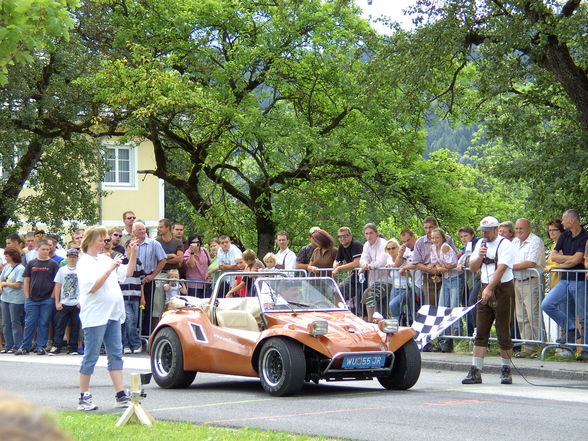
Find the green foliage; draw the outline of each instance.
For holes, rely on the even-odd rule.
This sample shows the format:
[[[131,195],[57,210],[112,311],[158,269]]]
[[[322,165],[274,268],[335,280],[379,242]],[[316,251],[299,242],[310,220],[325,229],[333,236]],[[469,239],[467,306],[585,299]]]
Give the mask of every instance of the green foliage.
[[[32,61],[36,52],[45,49],[51,49],[57,40],[63,38],[67,39],[69,30],[73,27],[73,20],[68,9],[72,9],[78,6],[78,0],[3,0],[0,4],[0,85],[5,85],[7,81],[7,66],[15,64],[26,64]]]
[[[429,153],[442,149],[446,149],[452,151],[457,152],[461,161],[467,161],[468,151],[473,145],[473,138],[479,127],[477,124],[469,125],[463,125],[461,124],[454,126],[446,119],[433,118],[426,126],[427,135],[426,138],[427,144],[426,151]]]
[[[91,139],[98,134],[92,127],[100,109],[93,103],[91,95],[79,89],[73,82],[79,76],[95,71],[98,60],[75,36],[69,41],[60,40],[48,51],[35,54],[27,65],[17,64],[8,67],[8,83],[0,89],[0,101],[4,104],[0,110],[0,162],[3,174],[0,184],[0,228],[4,228],[8,223],[18,226],[22,215],[29,223],[44,223],[53,228],[60,228],[66,220],[75,223],[94,223],[98,218],[98,186],[106,166],[99,144]],[[31,192],[21,192],[26,186]]]
[[[524,2],[512,1],[495,2],[491,1],[453,0],[442,3],[420,0],[412,10],[420,13],[421,25],[414,31],[393,35],[390,39],[395,52],[390,51],[388,59],[398,60],[397,68],[408,70],[410,80],[407,89],[433,103],[440,116],[449,116],[466,124],[478,123],[477,146],[465,159],[478,161],[482,176],[492,176],[505,183],[512,194],[526,199],[523,214],[517,205],[507,213],[509,219],[522,214],[542,224],[549,218],[560,215],[565,208],[574,207],[585,213],[588,209],[585,171],[588,165],[585,149],[588,144],[588,34],[584,31],[588,18],[588,5],[582,1],[558,2],[533,0]]]
[[[31,225],[42,223],[56,229],[62,229],[65,220],[73,223],[73,228],[78,224],[93,225],[99,220],[98,205],[98,184],[102,179],[105,166],[103,159],[104,155],[100,143],[84,135],[77,135],[68,140],[58,139],[46,147],[34,170],[29,177],[27,186],[35,192],[18,199],[16,213],[25,217]]]
[[[108,36],[91,34],[97,46],[111,45],[101,71],[78,82],[121,121],[127,137],[148,138],[153,142],[157,168],[143,171],[159,177],[178,190],[184,199],[173,196],[167,216],[178,218],[210,234],[229,233],[246,246],[264,252],[273,247],[273,236],[280,228],[292,232],[295,246],[304,244],[309,226],[316,224],[333,232],[343,223],[359,232],[366,222],[385,222],[389,225],[419,224],[424,215],[435,214],[453,229],[486,213],[483,206],[490,198],[477,192],[479,181],[467,175],[474,172],[457,164],[457,157],[440,154],[430,161],[423,159],[424,135],[420,128],[429,104],[407,81],[407,71],[397,67],[397,51],[407,46],[403,34],[390,46],[377,35],[349,2],[285,1],[275,4],[259,1],[207,1],[147,0],[140,2],[105,2],[102,17]]]

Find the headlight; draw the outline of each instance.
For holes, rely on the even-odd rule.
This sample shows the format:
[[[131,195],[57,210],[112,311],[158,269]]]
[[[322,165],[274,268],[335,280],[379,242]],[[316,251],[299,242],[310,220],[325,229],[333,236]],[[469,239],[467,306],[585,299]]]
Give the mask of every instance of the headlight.
[[[383,332],[388,334],[392,334],[397,332],[399,327],[399,321],[396,317],[391,319],[386,319],[382,320],[378,323],[379,329]]]
[[[328,331],[328,322],[326,321],[312,321],[308,326],[308,332],[312,335],[320,336],[321,335],[325,335]]]

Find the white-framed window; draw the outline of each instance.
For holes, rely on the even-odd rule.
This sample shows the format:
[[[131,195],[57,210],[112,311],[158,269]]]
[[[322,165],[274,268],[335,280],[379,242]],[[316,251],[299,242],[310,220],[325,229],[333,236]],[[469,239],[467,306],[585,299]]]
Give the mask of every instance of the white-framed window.
[[[122,144],[106,143],[106,161],[109,168],[105,175],[104,184],[107,187],[134,187],[136,183],[136,162],[135,158],[136,148],[133,144]]]

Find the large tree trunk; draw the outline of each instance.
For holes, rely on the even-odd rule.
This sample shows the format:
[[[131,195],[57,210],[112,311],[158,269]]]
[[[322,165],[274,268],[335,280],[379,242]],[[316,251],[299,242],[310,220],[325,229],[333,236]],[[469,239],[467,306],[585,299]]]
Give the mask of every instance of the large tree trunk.
[[[258,216],[256,219],[257,234],[258,246],[258,256],[261,261],[267,252],[274,252],[275,242],[276,224],[269,218],[265,216]]]
[[[265,254],[274,250],[275,246],[275,240],[276,226],[275,222],[272,218],[273,208],[270,194],[264,193],[264,187],[260,185],[256,185],[250,189],[251,193],[250,194],[251,200],[258,202],[253,208],[253,212],[256,217],[257,243],[258,256],[261,260]]]
[[[588,130],[588,75],[579,67],[575,63],[569,52],[568,48],[565,44],[561,44],[555,36],[549,36],[544,57],[539,60],[539,65],[553,73],[564,88],[569,98],[574,104],[580,115],[580,122],[583,130]]]
[[[50,139],[34,139],[28,145],[27,149],[18,162],[15,168],[11,170],[7,180],[1,187],[0,202],[0,230],[4,229],[10,219],[13,215],[15,201],[17,200],[31,172],[37,164],[43,152],[44,147],[53,141]]]

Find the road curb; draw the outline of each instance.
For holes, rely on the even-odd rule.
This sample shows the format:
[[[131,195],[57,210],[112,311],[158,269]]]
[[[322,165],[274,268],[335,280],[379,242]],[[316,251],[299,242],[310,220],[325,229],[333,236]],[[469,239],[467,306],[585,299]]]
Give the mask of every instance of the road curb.
[[[513,376],[524,375],[524,376],[550,378],[563,380],[584,381],[588,382],[588,364],[585,370],[572,369],[568,370],[559,368],[555,369],[549,365],[551,363],[536,361],[538,365],[532,367],[519,365],[516,359],[513,359]],[[460,371],[465,375],[470,367],[470,363],[460,361],[430,360],[422,360],[422,367],[428,369],[437,370]],[[486,364],[483,369],[484,373],[494,373],[499,374],[502,366],[494,364]]]

